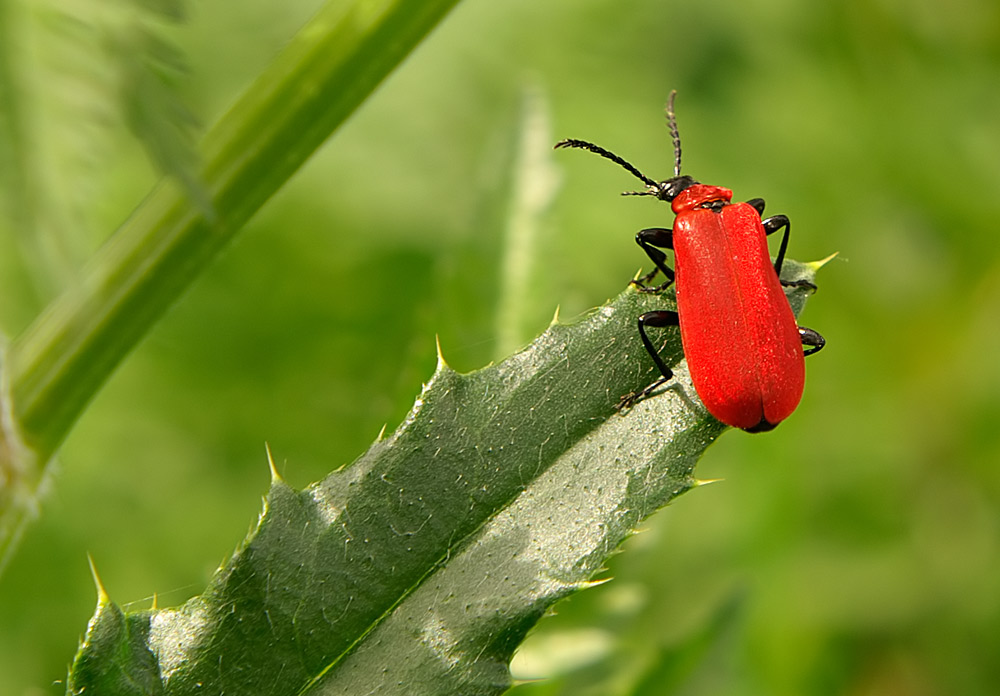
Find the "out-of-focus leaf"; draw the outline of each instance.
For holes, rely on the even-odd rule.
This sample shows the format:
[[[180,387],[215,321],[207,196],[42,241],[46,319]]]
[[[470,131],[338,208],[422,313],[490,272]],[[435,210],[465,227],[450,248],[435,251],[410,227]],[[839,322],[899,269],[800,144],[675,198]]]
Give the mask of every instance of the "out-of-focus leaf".
[[[176,83],[187,71],[185,60],[177,47],[161,35],[155,23],[140,18],[125,25],[108,42],[120,71],[122,105],[127,125],[143,145],[162,174],[174,177],[180,182],[194,203],[211,215],[212,206],[209,194],[197,177],[198,161],[194,143],[197,121],[177,93]],[[131,0],[155,18],[176,21],[183,20],[183,6],[179,0]]]
[[[181,21],[185,18],[184,3],[180,0],[133,0],[138,6],[165,19],[177,22]]]
[[[212,205],[209,195],[197,177],[197,157],[194,145],[197,120],[176,93],[175,82],[186,70],[183,57],[175,46],[157,34],[153,28],[138,22],[111,44],[121,66],[121,77],[123,108],[128,126],[141,142],[160,171],[179,180],[190,197],[203,210],[211,216]]]
[[[17,240],[11,244],[41,295],[50,295],[75,281],[92,241],[87,221],[94,171],[106,165],[112,131],[127,126],[142,143],[156,166],[164,173],[179,180],[194,202],[210,208],[208,196],[198,181],[194,141],[195,121],[176,91],[177,78],[184,73],[184,59],[163,34],[163,23],[183,20],[181,0],[82,0],[72,3],[42,0],[30,3],[3,3],[0,10],[0,156],[5,165],[2,174],[0,232]]]
[[[560,181],[548,144],[553,141],[547,100],[542,90],[537,85],[528,85],[523,94],[510,182],[506,188],[509,192],[503,230],[503,250],[500,260],[499,304],[496,314],[496,332],[499,356],[508,355],[528,341],[534,331],[525,329],[526,320],[531,317],[529,292],[533,274],[537,274],[538,239],[545,226],[546,214],[558,189]]]

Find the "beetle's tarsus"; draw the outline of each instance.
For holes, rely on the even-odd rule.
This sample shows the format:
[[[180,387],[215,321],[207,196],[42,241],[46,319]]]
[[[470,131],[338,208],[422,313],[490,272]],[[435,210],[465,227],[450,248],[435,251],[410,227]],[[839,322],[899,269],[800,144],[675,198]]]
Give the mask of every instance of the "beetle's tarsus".
[[[814,292],[818,290],[817,285],[810,281],[805,279],[791,281],[783,280],[779,281],[783,287],[801,287],[810,289]]]
[[[668,378],[661,377],[640,391],[636,392],[631,392],[621,397],[615,408],[622,416],[626,413],[637,403],[645,399],[654,391],[668,381]]]

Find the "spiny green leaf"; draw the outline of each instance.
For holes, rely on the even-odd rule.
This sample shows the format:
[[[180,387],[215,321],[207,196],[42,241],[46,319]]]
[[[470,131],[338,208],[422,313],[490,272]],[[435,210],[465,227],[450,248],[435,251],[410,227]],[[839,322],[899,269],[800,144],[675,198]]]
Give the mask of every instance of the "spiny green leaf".
[[[621,394],[643,387],[655,376],[634,328],[639,313],[670,305],[670,299],[629,291],[572,325],[554,324],[528,347],[500,363],[462,376],[441,361],[404,422],[390,437],[377,441],[354,464],[299,492],[275,477],[257,527],[202,594],[178,608],[122,614],[108,602],[100,606],[70,674],[70,693],[128,694],[117,671],[97,667],[111,660],[136,684],[154,683],[166,694],[499,694],[510,686],[509,658],[527,631],[553,602],[586,585],[612,552],[648,514],[695,485],[692,473],[696,460],[725,428],[704,411],[680,363],[673,383],[622,417],[613,410]],[[676,365],[681,356],[677,330],[666,330],[665,360]],[[788,262],[790,276],[812,278],[814,268]],[[808,292],[797,288],[788,292],[797,305]],[[146,650],[136,647],[135,636],[144,636]]]

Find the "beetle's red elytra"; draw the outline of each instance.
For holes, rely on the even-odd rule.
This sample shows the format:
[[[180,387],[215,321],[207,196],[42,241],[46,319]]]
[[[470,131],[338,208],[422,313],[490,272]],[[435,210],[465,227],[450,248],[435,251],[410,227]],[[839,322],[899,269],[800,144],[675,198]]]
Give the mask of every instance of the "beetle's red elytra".
[[[634,282],[644,292],[658,292],[675,283],[677,311],[651,311],[638,317],[638,334],[662,376],[643,390],[623,396],[617,408],[627,408],[673,377],[672,372],[664,363],[647,334],[647,327],[679,326],[684,352],[695,389],[711,415],[726,424],[750,432],[768,432],[794,412],[802,397],[805,379],[804,356],[817,352],[826,344],[822,336],[811,329],[798,326],[779,278],[790,232],[790,222],[784,214],[763,218],[763,198],[733,204],[731,189],[703,184],[680,174],[681,150],[673,107],[675,92],[670,93],[667,116],[675,153],[674,177],[656,183],[618,155],[586,141],[564,139],[554,147],[587,149],[618,164],[645,183],[647,189],[623,195],[651,196],[670,203],[675,217],[673,228],[647,228],[636,234],[636,241],[654,263],[654,270]],[[784,232],[776,259],[772,265],[766,237],[783,228]],[[646,287],[660,271],[667,277],[661,286]],[[674,251],[674,269],[668,267],[663,249]],[[814,286],[802,280],[788,284]]]

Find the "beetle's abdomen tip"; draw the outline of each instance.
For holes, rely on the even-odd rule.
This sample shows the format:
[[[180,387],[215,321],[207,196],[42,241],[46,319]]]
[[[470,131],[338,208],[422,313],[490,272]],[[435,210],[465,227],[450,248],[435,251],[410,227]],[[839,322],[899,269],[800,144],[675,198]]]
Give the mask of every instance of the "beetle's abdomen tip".
[[[758,433],[772,431],[779,423],[770,423],[765,417],[758,424],[742,429],[749,433]]]

